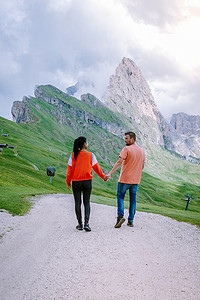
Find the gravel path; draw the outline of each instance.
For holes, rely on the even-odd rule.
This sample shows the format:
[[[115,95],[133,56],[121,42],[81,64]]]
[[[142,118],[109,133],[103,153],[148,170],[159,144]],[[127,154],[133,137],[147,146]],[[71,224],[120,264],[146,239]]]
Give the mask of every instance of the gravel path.
[[[79,231],[75,230],[76,222],[72,195],[47,195],[39,198],[30,213],[22,217],[13,217],[4,212],[0,212],[0,234],[4,234],[0,241],[0,300],[40,300],[65,299],[74,300],[78,299],[85,300],[129,299],[146,300],[184,299],[195,300],[200,299],[200,229],[187,223],[180,223],[169,218],[158,215],[137,212],[134,228],[129,228],[125,222],[120,229],[115,229],[114,225],[116,221],[116,208],[91,203],[91,232]]]

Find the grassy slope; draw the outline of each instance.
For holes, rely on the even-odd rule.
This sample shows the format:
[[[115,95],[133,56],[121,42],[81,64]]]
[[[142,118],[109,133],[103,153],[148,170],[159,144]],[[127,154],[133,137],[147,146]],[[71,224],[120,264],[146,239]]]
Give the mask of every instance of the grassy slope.
[[[0,137],[0,143],[6,143],[10,145],[16,145],[14,150],[6,148],[0,158],[0,165],[1,169],[0,178],[0,208],[8,210],[11,214],[23,214],[30,208],[31,204],[28,198],[36,194],[57,193],[68,193],[65,182],[66,167],[68,159],[72,149],[73,139],[80,134],[76,132],[70,127],[59,124],[55,119],[49,117],[52,105],[33,99],[40,105],[41,109],[37,110],[32,106],[37,116],[38,122],[34,124],[16,124],[10,121],[0,118],[0,130],[4,133],[8,133],[10,137]],[[200,220],[199,216],[200,210],[200,192],[198,178],[198,168],[176,158],[172,156],[165,150],[157,151],[157,147],[153,152],[155,160],[148,163],[146,169],[148,173],[144,172],[138,192],[138,209],[144,211],[152,212],[170,216],[182,221],[187,221],[200,226]],[[89,142],[89,150],[93,151],[97,156],[98,160],[104,171],[109,171],[112,163],[116,161],[120,150],[124,145],[122,140],[110,134],[94,125],[90,125],[90,130],[85,132],[80,128],[87,137]],[[94,175],[92,200],[96,202],[111,205],[116,205],[115,195],[116,191],[118,173],[117,172],[109,182],[105,183],[96,175]],[[52,165],[56,167],[56,174],[50,185],[49,178],[46,174],[46,167]],[[189,204],[189,210],[185,212],[185,206],[184,195],[188,192],[192,193],[195,199]],[[190,170],[193,181],[197,180],[197,185],[183,183],[188,181],[188,170]],[[176,182],[169,177],[170,166],[173,170],[173,177],[178,178]],[[31,164],[35,165],[39,168],[38,172]],[[126,208],[128,204],[128,196],[126,196]],[[84,110],[84,103],[81,103],[81,109]],[[86,110],[88,111],[89,104],[86,104]],[[74,99],[69,98],[73,105]],[[112,119],[112,114],[106,118]],[[168,180],[160,180],[163,178],[168,178]],[[91,113],[94,113],[91,106]],[[102,145],[98,148],[96,145]],[[169,162],[169,156],[172,158]],[[166,163],[164,168],[160,169]]]

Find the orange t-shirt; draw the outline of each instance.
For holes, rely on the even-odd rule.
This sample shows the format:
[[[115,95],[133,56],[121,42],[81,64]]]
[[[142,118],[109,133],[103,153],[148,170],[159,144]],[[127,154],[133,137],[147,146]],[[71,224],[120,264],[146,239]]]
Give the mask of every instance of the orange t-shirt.
[[[133,145],[127,146],[123,148],[119,156],[120,157],[124,159],[122,163],[122,166],[120,176],[118,181],[121,183],[134,184],[139,184],[141,179],[143,164],[145,160],[145,155],[143,149],[138,146],[134,144]]]
[[[71,180],[76,181],[91,180],[93,176],[92,172],[92,168],[102,179],[105,179],[105,175],[102,171],[99,165],[95,156],[92,152],[84,151],[80,151],[78,155],[77,160],[75,160],[74,155],[74,153],[71,155],[68,162],[67,171],[66,181],[68,185],[70,184]]]

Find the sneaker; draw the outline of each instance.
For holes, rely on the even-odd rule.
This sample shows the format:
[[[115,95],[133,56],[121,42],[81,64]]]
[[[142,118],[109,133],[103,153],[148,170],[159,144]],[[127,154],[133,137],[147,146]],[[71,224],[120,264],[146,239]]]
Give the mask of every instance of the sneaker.
[[[91,231],[91,227],[90,229],[89,224],[85,224],[84,226],[84,230],[88,232]]]
[[[83,230],[83,225],[82,224],[78,224],[76,227],[77,230]]]
[[[125,218],[122,216],[118,216],[117,219],[116,225],[113,227],[118,228],[120,228],[123,223],[125,222]]]
[[[133,222],[129,221],[127,222],[127,226],[132,227],[134,227]]]

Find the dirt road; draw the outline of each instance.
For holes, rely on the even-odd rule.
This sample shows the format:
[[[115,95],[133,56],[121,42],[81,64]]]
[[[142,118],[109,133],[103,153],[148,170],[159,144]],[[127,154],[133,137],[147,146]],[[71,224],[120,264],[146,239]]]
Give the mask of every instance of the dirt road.
[[[130,228],[124,223],[121,229],[115,229],[114,225],[116,221],[116,208],[91,203],[91,232],[79,231],[75,230],[76,222],[72,195],[47,195],[39,198],[28,215],[21,217],[12,217],[6,213],[0,212],[1,234],[6,233],[0,240],[0,300],[42,300],[65,299],[74,300],[79,299],[84,300],[131,299],[146,300],[184,299],[197,300],[200,296],[200,229],[194,226],[157,215],[137,212],[134,227]]]

